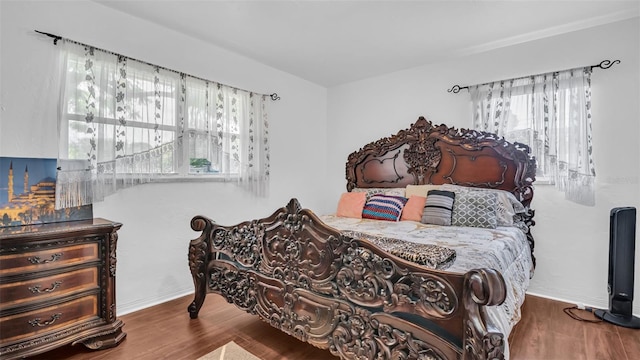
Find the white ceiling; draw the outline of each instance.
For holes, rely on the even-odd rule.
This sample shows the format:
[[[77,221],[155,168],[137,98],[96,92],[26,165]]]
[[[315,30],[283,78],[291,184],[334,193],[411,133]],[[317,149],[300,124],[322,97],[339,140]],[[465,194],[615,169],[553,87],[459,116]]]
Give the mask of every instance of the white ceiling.
[[[640,1],[446,1],[238,1],[174,0],[152,1],[94,0],[106,6],[152,22],[243,55],[275,68],[327,87],[417,66],[444,61],[459,56],[471,54],[630,18],[640,16]]]

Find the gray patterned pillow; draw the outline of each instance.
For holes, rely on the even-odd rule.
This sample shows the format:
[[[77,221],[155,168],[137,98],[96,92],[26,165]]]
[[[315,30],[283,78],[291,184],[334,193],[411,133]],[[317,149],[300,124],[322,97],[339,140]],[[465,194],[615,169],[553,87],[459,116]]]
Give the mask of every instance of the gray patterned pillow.
[[[459,226],[485,228],[496,228],[497,224],[497,216],[496,212],[497,202],[497,195],[491,192],[473,191],[468,192],[461,192],[456,194],[456,199],[453,208],[452,221],[452,225]]]
[[[479,191],[495,193],[497,197],[496,215],[497,217],[497,226],[514,226],[514,215],[521,213],[526,212],[524,207],[516,198],[513,194],[507,191],[495,189],[475,188],[449,184],[445,184],[440,187],[444,190],[453,191],[457,194],[461,192],[479,192]]]

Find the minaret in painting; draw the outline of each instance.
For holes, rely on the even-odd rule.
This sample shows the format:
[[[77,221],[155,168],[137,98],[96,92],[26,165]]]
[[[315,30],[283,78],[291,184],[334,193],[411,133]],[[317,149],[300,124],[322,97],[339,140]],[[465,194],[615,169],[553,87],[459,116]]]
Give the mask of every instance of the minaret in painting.
[[[24,192],[26,195],[29,191],[29,180],[28,167],[26,164],[25,168],[24,179]]]
[[[11,160],[10,164],[8,176],[8,202],[11,202],[13,199],[14,194],[13,191],[13,185],[14,187],[13,180],[13,169],[12,162]]]

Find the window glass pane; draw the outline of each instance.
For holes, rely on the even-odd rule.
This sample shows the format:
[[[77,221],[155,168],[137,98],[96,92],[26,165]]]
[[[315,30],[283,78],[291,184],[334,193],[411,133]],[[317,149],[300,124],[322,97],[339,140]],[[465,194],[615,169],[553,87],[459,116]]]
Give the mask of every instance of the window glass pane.
[[[87,155],[90,151],[90,144],[89,142],[90,136],[87,132],[88,125],[83,121],[76,121],[70,120],[68,130],[68,155],[69,159],[87,159]]]
[[[186,123],[188,135],[187,140],[188,140],[189,174],[216,174],[225,171],[221,165],[221,155],[219,142],[217,136],[216,130],[218,122],[224,122],[223,118],[216,120],[216,110],[221,100],[218,96],[218,86],[214,83],[207,83],[203,81],[195,79],[188,79],[186,83],[187,85],[186,96]]]
[[[544,178],[548,175],[544,172],[546,168],[544,160],[544,129],[537,128],[536,123],[538,122],[533,121],[534,116],[542,116],[542,112],[537,110],[532,94],[512,96],[510,104],[510,115],[508,119],[508,126],[505,132],[505,139],[511,142],[518,142],[528,145],[531,149],[532,155],[536,157],[537,161],[537,168],[536,173],[538,178]]]
[[[166,174],[175,173],[175,146],[162,146],[161,149],[161,157],[160,172]],[[171,131],[162,131],[162,136],[166,144],[175,144],[175,132]]]
[[[97,161],[102,162],[111,161],[115,159],[115,139],[113,135],[115,129],[114,125],[106,124],[96,124],[96,138],[98,143],[97,154]]]
[[[125,114],[126,119],[148,124],[160,124],[170,126],[176,126],[176,112],[177,78],[174,76],[168,76],[151,72],[147,69],[143,70],[134,67],[127,75],[127,82],[125,98],[126,109]]]
[[[215,137],[210,134],[203,132],[190,131],[189,142],[189,158],[190,162],[189,171],[190,174],[203,174],[207,173],[211,174],[220,173],[221,169],[218,159],[219,154]]]
[[[238,174],[240,169],[240,137],[236,134],[231,134],[231,144],[233,149],[228,171],[232,174]]]
[[[91,111],[95,117],[114,118],[116,86],[117,86],[115,74],[115,63],[111,63],[99,61],[93,62],[91,68],[86,68],[85,59],[77,56],[70,55],[71,59],[68,62],[67,72],[66,76],[67,112],[71,114],[79,114],[84,115]]]
[[[210,109],[215,109],[215,103],[208,102],[207,95],[207,88],[205,83],[201,81],[187,81],[187,85],[186,98],[185,97],[187,127],[190,129],[205,130],[210,129],[211,125],[211,118]]]

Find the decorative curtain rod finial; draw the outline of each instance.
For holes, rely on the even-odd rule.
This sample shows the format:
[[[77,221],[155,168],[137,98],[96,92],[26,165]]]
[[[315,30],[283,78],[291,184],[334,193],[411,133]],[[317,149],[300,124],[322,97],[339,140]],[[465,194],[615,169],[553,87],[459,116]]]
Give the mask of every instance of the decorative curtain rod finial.
[[[269,95],[271,99],[271,100],[276,101],[281,99],[280,96],[277,95],[277,93],[273,93]]]
[[[455,94],[459,93],[462,89],[468,89],[468,86],[462,87],[461,87],[458,85],[454,85],[452,88],[447,90],[447,91],[451,93],[452,91]]]
[[[63,37],[52,34],[44,32],[39,31],[37,30],[33,30],[36,32],[47,36],[53,38],[53,41],[54,45],[57,45],[57,42],[62,39],[62,38]]]
[[[607,69],[616,64],[620,64],[622,62],[619,60],[612,60],[614,61],[608,60],[603,60],[597,65],[591,66],[594,67],[598,67],[602,69]]]

